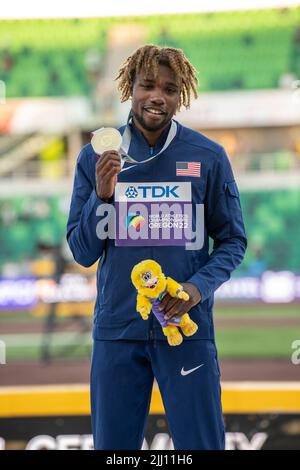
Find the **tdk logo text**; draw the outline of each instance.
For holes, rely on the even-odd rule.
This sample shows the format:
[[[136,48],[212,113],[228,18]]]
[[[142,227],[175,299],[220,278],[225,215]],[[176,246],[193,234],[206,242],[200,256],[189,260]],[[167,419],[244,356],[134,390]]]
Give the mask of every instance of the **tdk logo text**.
[[[191,182],[175,182],[171,181],[163,182],[144,182],[131,182],[123,183],[121,182],[116,184],[115,193],[115,202],[120,203],[122,202],[127,203],[159,203],[183,203],[181,202],[191,203]],[[137,211],[136,207],[133,211]]]
[[[135,198],[139,195],[137,190],[141,191],[143,198],[171,198],[169,197],[180,198],[176,191],[180,186],[167,186],[169,185],[163,186],[156,185],[154,186],[138,186],[137,189],[135,187],[131,186],[128,187],[125,192],[126,197],[131,198]]]

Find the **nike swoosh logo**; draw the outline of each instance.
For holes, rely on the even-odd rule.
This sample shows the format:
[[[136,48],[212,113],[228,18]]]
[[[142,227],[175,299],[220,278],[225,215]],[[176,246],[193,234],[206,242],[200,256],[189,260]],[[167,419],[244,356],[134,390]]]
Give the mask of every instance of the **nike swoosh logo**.
[[[181,375],[184,376],[188,375],[198,369],[202,367],[205,364],[202,364],[192,369],[185,371],[184,368],[184,366],[181,370]]]

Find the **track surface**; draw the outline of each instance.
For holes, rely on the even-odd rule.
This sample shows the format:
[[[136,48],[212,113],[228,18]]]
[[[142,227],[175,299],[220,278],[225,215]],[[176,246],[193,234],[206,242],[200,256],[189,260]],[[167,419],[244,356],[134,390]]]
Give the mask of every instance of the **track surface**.
[[[15,385],[35,385],[58,384],[85,383],[89,383],[90,364],[88,359],[81,361],[63,360],[65,361],[56,360],[51,363],[46,365],[31,361],[18,361],[8,364],[0,366],[0,385],[4,386]],[[294,365],[288,360],[248,360],[246,359],[234,360],[225,359],[220,361],[221,373],[221,377],[222,381],[300,381],[300,365]]]

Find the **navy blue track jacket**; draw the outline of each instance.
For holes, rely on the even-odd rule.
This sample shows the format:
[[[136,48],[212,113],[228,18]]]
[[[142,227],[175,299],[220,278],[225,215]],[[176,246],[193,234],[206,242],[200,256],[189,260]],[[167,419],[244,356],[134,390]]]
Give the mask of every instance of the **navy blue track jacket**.
[[[199,326],[197,333],[184,340],[207,339],[214,339],[213,312],[214,292],[221,284],[229,279],[231,272],[242,262],[247,244],[238,191],[228,158],[222,146],[199,133],[177,123],[177,134],[167,149],[156,158],[146,163],[134,166],[118,175],[118,183],[136,183],[191,182],[192,204],[204,204],[204,243],[202,248],[197,250],[186,250],[184,246],[144,246],[132,247],[116,246],[114,239],[98,239],[95,229],[101,218],[95,214],[98,206],[105,203],[95,193],[95,175],[96,155],[90,143],[82,148],[77,161],[73,191],[67,228],[67,240],[75,260],[82,266],[89,267],[99,260],[97,274],[97,296],[94,312],[94,324],[93,333],[94,339],[120,339],[143,340],[156,338],[166,340],[161,327],[154,315],[150,315],[148,321],[144,321],[136,311],[136,291],[131,282],[130,274],[134,265],[145,259],[153,259],[161,265],[164,273],[179,282],[190,282],[196,285],[202,296],[201,302],[191,309],[189,313],[191,317]],[[132,138],[128,154],[136,160],[143,161],[162,148],[168,133],[168,129],[164,130],[154,148],[150,148],[142,133],[132,124]],[[176,171],[176,162],[201,162],[201,176],[179,176]],[[214,240],[213,249],[209,254],[209,236]],[[131,165],[126,162],[123,168]]]

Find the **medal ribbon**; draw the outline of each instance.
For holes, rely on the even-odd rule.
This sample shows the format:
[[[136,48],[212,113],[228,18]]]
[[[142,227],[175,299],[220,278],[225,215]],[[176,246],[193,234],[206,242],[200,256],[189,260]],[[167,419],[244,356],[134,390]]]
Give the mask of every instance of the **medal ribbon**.
[[[157,157],[163,152],[164,152],[171,143],[176,135],[177,131],[177,126],[176,122],[172,120],[171,126],[166,140],[164,145],[160,151],[154,155],[142,161],[138,161],[128,155],[128,152],[130,145],[132,137],[131,131],[129,125],[127,124],[122,137],[122,144],[120,149],[122,162],[125,163],[125,162],[134,164],[134,165],[123,169],[120,171],[125,171],[131,168],[137,164],[141,164],[146,163],[152,160]]]

